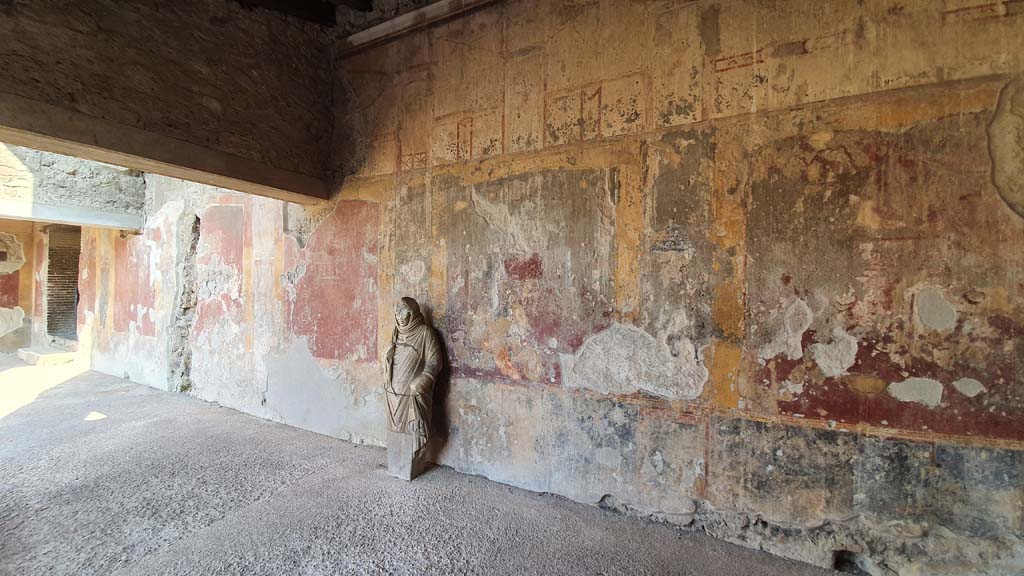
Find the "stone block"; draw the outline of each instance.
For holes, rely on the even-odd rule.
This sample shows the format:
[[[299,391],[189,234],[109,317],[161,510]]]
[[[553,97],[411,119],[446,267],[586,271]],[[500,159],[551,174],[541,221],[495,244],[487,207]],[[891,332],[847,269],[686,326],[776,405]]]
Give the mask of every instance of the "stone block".
[[[410,481],[422,473],[426,467],[423,457],[416,457],[415,450],[415,440],[413,436],[389,431],[387,435],[387,470],[389,475],[403,480]]]

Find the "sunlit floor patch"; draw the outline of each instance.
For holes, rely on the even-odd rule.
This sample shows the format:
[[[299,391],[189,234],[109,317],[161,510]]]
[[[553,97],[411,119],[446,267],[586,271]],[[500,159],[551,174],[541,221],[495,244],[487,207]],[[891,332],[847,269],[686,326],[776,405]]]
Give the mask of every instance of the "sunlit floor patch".
[[[27,365],[15,358],[10,359],[6,358],[0,361],[0,419],[33,402],[44,392],[87,371],[84,367],[76,363],[72,363],[50,366],[33,366]]]
[[[101,420],[107,418],[105,414],[98,412],[92,411],[83,419],[87,422]]]

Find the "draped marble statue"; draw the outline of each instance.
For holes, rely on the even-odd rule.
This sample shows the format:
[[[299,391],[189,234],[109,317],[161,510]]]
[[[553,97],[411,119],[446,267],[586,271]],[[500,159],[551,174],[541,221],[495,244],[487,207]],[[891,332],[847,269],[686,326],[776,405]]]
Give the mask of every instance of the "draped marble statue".
[[[386,371],[385,390],[388,412],[388,470],[391,475],[411,481],[424,467],[424,450],[430,435],[433,385],[443,366],[442,350],[436,333],[432,327],[426,323],[418,304],[413,298],[403,297],[395,306],[395,327],[384,360]]]

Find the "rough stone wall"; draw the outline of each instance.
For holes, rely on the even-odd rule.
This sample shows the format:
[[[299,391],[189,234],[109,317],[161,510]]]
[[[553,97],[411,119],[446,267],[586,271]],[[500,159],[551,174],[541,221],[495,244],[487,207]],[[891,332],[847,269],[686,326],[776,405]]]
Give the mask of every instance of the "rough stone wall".
[[[57,217],[64,216],[63,221],[99,225],[110,225],[111,217],[132,216],[141,221],[145,202],[145,183],[140,173],[116,166],[0,143],[0,215],[39,220],[40,212]]]
[[[0,91],[185,141],[300,174],[322,177],[330,128],[329,52],[325,34],[314,25],[262,10],[244,10],[238,3],[214,0],[192,0],[169,3],[156,0],[126,3],[110,0],[71,3],[53,0],[13,0],[0,3],[0,70]]]
[[[72,207],[89,208],[104,212],[140,215],[143,211],[145,200],[145,183],[140,173],[124,168],[31,149],[7,144],[0,144],[0,199],[20,202]]]

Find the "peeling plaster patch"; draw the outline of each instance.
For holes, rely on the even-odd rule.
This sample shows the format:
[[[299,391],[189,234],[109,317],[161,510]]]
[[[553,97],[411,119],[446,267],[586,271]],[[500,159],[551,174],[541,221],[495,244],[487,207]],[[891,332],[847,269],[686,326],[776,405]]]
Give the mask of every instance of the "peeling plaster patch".
[[[956,311],[945,298],[941,290],[934,287],[927,286],[920,289],[915,295],[914,304],[916,316],[923,326],[931,330],[942,331],[952,329],[956,323]]]
[[[636,327],[622,324],[615,324],[586,341],[575,355],[561,354],[561,366],[566,388],[584,388],[607,394],[629,394],[641,390],[666,398],[694,398],[700,395],[708,376],[708,369],[700,362],[693,342],[686,338],[680,338],[673,344],[679,355],[674,357],[667,344]]]
[[[941,401],[943,391],[943,387],[941,383],[935,380],[927,378],[919,378],[915,377],[896,383],[891,383],[888,387],[888,393],[895,398],[904,402],[916,402],[932,408],[938,406]]]
[[[426,267],[424,262],[420,260],[406,263],[401,266],[399,273],[400,277],[413,284],[419,283],[424,277],[426,273]]]
[[[4,336],[18,329],[22,326],[25,315],[24,310],[19,306],[12,308],[0,308],[0,337]]]
[[[304,204],[286,203],[284,207],[284,232],[295,239],[300,248],[304,248],[309,239],[323,221],[333,215],[340,199],[340,195],[332,200],[323,200],[310,204]]]
[[[543,277],[543,262],[540,256],[535,252],[529,259],[519,258],[508,258],[504,260],[504,269],[509,278],[515,280],[520,280],[537,279]]]
[[[781,328],[771,342],[762,347],[758,357],[765,360],[781,355],[784,355],[791,359],[799,359],[803,357],[802,344],[802,335],[811,325],[813,318],[813,313],[804,300],[798,298],[792,301],[785,309]]]
[[[293,303],[297,295],[297,286],[299,282],[305,274],[308,266],[306,259],[302,259],[296,264],[295,268],[286,272],[281,275],[282,285],[287,294],[288,301]]]
[[[847,374],[847,370],[854,364],[858,347],[857,339],[850,335],[841,327],[835,327],[833,331],[831,343],[826,344],[818,343],[811,346],[811,352],[815,361],[827,377],[837,377]]]
[[[952,383],[956,390],[965,396],[972,398],[985,391],[986,389],[982,383],[972,378],[961,378]]]
[[[1024,79],[1018,78],[1008,83],[1001,92],[996,111],[988,128],[989,153],[992,161],[992,179],[1001,197],[1017,215],[1024,217]]]
[[[788,393],[794,396],[797,396],[803,393],[804,387],[803,382],[793,382],[787,379],[783,382],[780,390],[785,393]]]
[[[241,279],[236,268],[222,261],[219,254],[214,253],[209,258],[209,264],[201,264],[198,268],[199,274],[198,285],[198,297],[200,301],[206,301],[218,299],[223,295],[232,300],[239,300],[241,291]]]
[[[504,242],[516,252],[533,253],[525,243],[525,239],[534,237],[530,230],[524,228],[522,224],[524,219],[513,217],[508,205],[498,202],[492,202],[474,188],[470,190],[473,207],[478,215],[487,222],[491,228],[503,238]]]
[[[338,203],[334,216],[325,220],[311,237],[305,249],[298,256],[305,264],[305,272],[295,271],[294,296],[285,301],[285,318],[290,331],[298,336],[308,336],[313,357],[339,360],[353,358],[370,361],[376,357],[377,333],[377,255],[380,219],[379,206],[375,203],[358,200],[345,200]],[[340,307],[337,302],[346,302]]]

